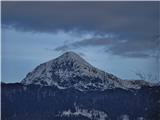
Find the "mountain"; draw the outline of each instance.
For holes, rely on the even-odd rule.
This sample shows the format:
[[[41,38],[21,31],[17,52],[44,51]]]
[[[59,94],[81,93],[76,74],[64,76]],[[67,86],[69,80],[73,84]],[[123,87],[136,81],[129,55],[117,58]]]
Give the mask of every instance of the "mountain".
[[[67,52],[57,58],[41,64],[35,68],[32,72],[28,73],[26,77],[21,81],[21,83],[26,85],[31,84],[41,85],[50,86],[56,86],[60,89],[72,88],[72,87],[82,91],[87,90],[102,90],[116,88],[121,88],[125,89],[132,88],[138,89],[139,88],[143,85],[152,85],[147,82],[143,81],[132,81],[122,80],[119,78],[109,73],[103,71],[93,66],[87,62],[81,57],[77,54],[73,52]]]
[[[25,78],[19,83],[1,83],[1,119],[4,120],[160,120],[160,84],[154,85],[143,80],[123,80],[111,74],[94,67],[77,54],[73,52],[67,52],[57,58],[39,65],[31,72],[27,74]]]

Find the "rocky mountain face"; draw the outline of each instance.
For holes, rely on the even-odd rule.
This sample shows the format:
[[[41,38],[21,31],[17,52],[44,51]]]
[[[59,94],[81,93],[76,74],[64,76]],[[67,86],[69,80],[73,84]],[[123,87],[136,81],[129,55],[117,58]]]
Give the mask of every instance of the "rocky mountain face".
[[[16,83],[10,84],[1,83],[1,104],[2,120],[160,120],[160,86],[149,83],[142,80],[130,80],[132,81],[123,80],[111,74],[98,69],[89,64],[85,60],[75,53],[71,52],[68,52],[55,59],[42,64],[35,68],[32,72],[28,73],[24,79],[20,83]]]
[[[21,83],[26,85],[31,84],[42,85],[51,86],[55,85],[56,86],[60,89],[72,88],[72,87],[82,91],[87,90],[102,90],[116,88],[122,88],[126,89],[130,88],[134,88],[138,89],[139,88],[143,85],[152,85],[144,81],[132,81],[122,80],[119,78],[113,75],[94,67],[74,52],[67,52],[55,59],[42,64],[35,68],[32,72],[28,73],[26,77],[23,79]]]

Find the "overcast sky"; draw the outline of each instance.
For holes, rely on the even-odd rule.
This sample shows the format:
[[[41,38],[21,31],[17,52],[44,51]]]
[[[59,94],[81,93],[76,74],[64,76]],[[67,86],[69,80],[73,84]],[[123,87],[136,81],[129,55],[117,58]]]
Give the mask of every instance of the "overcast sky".
[[[160,2],[152,2],[154,1],[146,2],[111,2],[107,1],[103,2],[55,2],[51,1],[49,2],[2,2],[2,20],[1,18],[2,26],[2,81],[7,82],[18,82],[22,80],[28,72],[32,71],[39,64],[55,58],[67,51],[73,51],[77,53],[93,65],[107,72],[114,74],[119,77],[125,79],[138,79],[135,72],[145,73],[146,75],[151,74],[155,77],[157,76],[157,64],[155,59],[158,42],[160,23]]]

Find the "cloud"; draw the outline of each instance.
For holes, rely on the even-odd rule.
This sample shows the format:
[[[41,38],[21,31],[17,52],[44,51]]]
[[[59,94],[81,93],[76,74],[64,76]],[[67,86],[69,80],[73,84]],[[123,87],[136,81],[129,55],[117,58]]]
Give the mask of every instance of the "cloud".
[[[128,57],[131,57],[134,58],[132,57],[137,58],[147,58],[152,56],[148,53],[139,53],[137,52],[133,53],[135,52],[128,53],[130,52],[125,52],[125,53],[121,55]]]
[[[156,50],[157,46],[157,42],[152,39],[135,39],[137,40],[131,39],[122,39],[118,37],[105,37],[99,38],[93,37],[95,38],[85,39],[71,43],[67,45],[67,44],[57,47],[53,50],[58,51],[66,51],[72,49],[78,49],[78,48],[91,46],[92,47],[101,47],[103,48],[105,52],[110,53],[116,55],[135,58],[141,58],[154,57],[154,51]]]
[[[58,2],[54,1],[42,2],[35,2],[31,1],[25,2],[8,2],[2,1],[2,24],[9,25],[21,30],[27,30],[47,32],[53,32],[59,30],[63,30],[68,31],[72,30],[87,31],[105,32],[114,33],[118,33],[143,32],[147,33],[152,32],[150,33],[156,32],[158,21],[158,14],[159,16],[158,10],[159,2],[120,2],[102,1],[104,2],[73,2],[75,1],[69,2]]]
[[[110,37],[103,37],[105,38],[101,37],[97,37],[99,38],[95,37],[93,38],[85,39],[74,42],[60,46],[55,48],[54,50],[57,51],[66,51],[71,49],[75,49],[83,47],[89,47],[87,46],[95,47],[99,46],[102,47],[100,46],[112,45],[113,43],[114,42],[118,42],[115,38],[115,41],[114,38]]]
[[[159,19],[160,14],[159,10],[160,2],[158,1],[143,1],[133,2],[129,1],[119,2],[106,1],[96,2],[98,1],[90,2],[85,1],[73,2],[62,2],[54,1],[40,2],[28,1],[28,2],[2,1],[2,26],[9,27],[13,27],[19,30],[25,31],[44,32],[49,32],[51,33],[59,31],[63,31],[67,32],[74,31],[81,35],[84,32],[93,32],[98,35],[103,34],[111,34],[115,37],[102,37],[100,38],[94,37],[90,39],[85,39],[71,43],[66,43],[54,49],[57,51],[65,51],[69,49],[75,49],[81,47],[85,47],[89,46],[96,47],[103,47],[105,51],[117,55],[132,57],[146,57],[151,55],[151,51],[157,47],[154,40],[157,35],[159,35],[160,22]]]
[[[70,47],[66,45],[62,45],[64,46],[60,46],[54,49],[56,51],[66,51],[70,49]],[[52,48],[52,50],[53,50],[53,49]]]

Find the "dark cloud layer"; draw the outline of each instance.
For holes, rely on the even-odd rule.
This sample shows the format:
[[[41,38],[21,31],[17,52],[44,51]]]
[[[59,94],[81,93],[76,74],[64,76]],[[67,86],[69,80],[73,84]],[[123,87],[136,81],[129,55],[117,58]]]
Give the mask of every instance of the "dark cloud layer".
[[[24,30],[46,31],[65,30],[71,30],[75,29],[82,30],[90,30],[100,32],[118,32],[123,33],[134,32],[149,32],[156,33],[157,31],[159,6],[158,2],[72,2],[55,2],[2,2],[2,24],[15,26],[17,28]]]
[[[105,46],[112,45],[109,50],[114,54],[132,57],[148,56],[146,52],[150,51],[156,47],[155,42],[156,36],[159,35],[160,19],[159,20],[160,12],[160,2],[149,1],[147,2],[128,2],[130,1],[122,2],[113,2],[109,1],[97,2],[52,2],[35,2],[2,2],[2,25],[8,27],[6,26],[11,26],[17,29],[26,31],[47,32],[54,32],[59,30],[68,31],[75,31],[79,32],[84,31],[94,32],[97,34],[112,34],[118,36],[118,39],[111,40],[107,38],[96,39],[96,38],[84,40],[76,42],[71,45],[65,45],[55,49],[58,50],[66,50],[70,47],[77,46],[77,47],[86,46]],[[106,51],[108,52],[108,48]],[[122,41],[127,40],[124,42]]]

